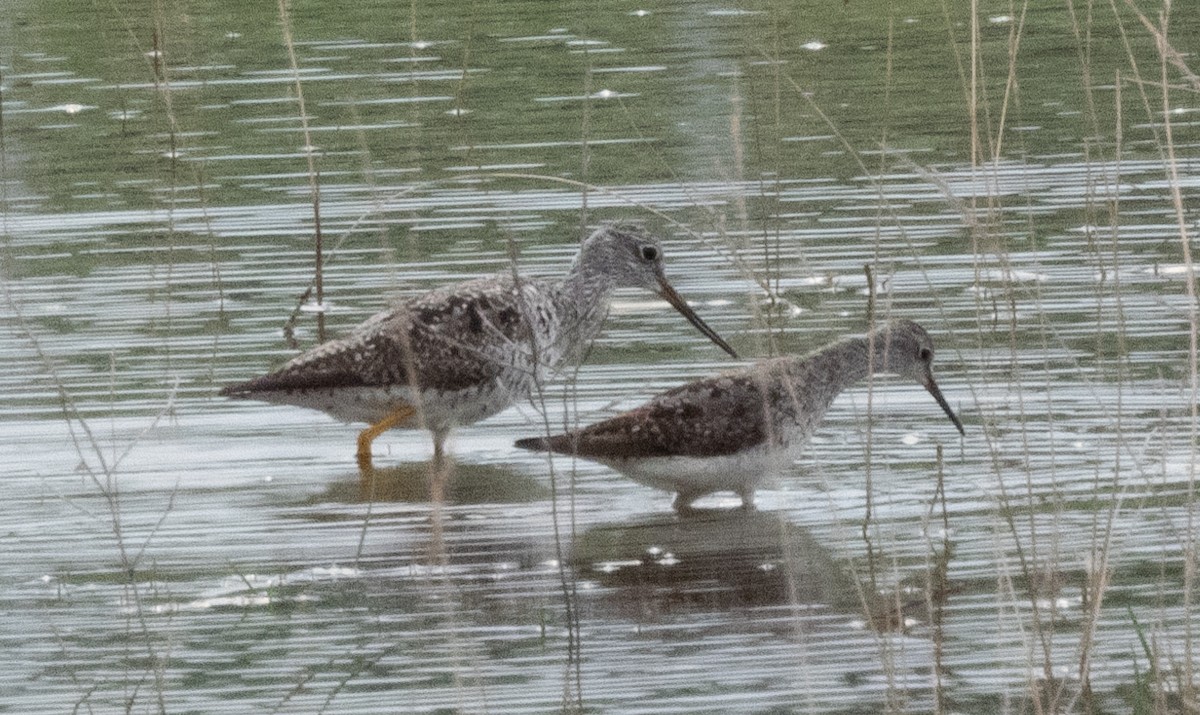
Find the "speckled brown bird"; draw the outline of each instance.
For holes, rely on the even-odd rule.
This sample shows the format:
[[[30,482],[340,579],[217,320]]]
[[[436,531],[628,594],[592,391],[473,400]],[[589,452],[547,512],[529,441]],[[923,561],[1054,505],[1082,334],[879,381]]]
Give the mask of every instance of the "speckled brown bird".
[[[942,395],[932,375],[933,343],[927,332],[915,322],[899,319],[864,336],[839,341],[802,357],[790,356],[762,361],[744,369],[688,383],[658,395],[640,407],[573,432],[518,440],[515,445],[525,449],[563,453],[602,463],[643,484],[678,494],[673,507],[686,513],[696,499],[716,491],[732,491],[740,495],[744,508],[753,507],[754,491],[766,476],[782,471],[794,461],[839,393],[873,373],[897,373],[925,387],[962,434],[963,426]]]
[[[344,421],[370,424],[358,437],[358,465],[370,470],[372,440],[390,428],[424,428],[433,434],[436,461],[442,458],[445,438],[453,426],[473,423],[495,414],[529,395],[535,384],[551,371],[579,361],[604,322],[613,290],[623,287],[643,287],[664,298],[715,344],[736,358],[736,352],[693,312],[665,278],[661,243],[636,224],[607,224],[585,238],[572,266],[561,281],[544,281],[506,273],[441,288],[374,315],[344,337],[324,343],[296,357],[269,374],[221,389],[221,395],[318,409]]]

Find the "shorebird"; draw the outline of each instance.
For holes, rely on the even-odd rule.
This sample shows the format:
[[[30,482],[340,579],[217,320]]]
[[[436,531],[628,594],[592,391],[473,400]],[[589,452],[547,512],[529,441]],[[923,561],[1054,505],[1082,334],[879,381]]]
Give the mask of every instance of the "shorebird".
[[[638,225],[612,224],[600,228],[584,240],[572,266],[560,281],[549,282],[506,273],[440,288],[370,317],[349,334],[308,350],[269,374],[221,389],[220,395],[318,409],[346,422],[368,422],[357,441],[357,460],[364,472],[372,468],[371,444],[380,434],[391,428],[425,428],[433,434],[435,463],[441,464],[445,438],[454,426],[474,423],[495,414],[530,394],[535,384],[551,370],[579,361],[603,324],[613,290],[622,287],[643,287],[660,295],[719,347],[736,358],[738,354],[689,307],[664,276],[661,243]]]
[[[604,464],[643,484],[677,494],[673,508],[686,514],[695,500],[716,491],[733,491],[741,497],[743,508],[753,508],[754,491],[764,478],[789,466],[810,438],[838,393],[874,373],[896,373],[923,385],[962,434],[963,427],[938,388],[932,374],[933,344],[927,332],[915,322],[900,319],[861,337],[838,341],[804,356],[788,356],[762,361],[744,369],[688,383],[656,396],[638,408],[569,433],[517,440],[516,447],[567,454]]]

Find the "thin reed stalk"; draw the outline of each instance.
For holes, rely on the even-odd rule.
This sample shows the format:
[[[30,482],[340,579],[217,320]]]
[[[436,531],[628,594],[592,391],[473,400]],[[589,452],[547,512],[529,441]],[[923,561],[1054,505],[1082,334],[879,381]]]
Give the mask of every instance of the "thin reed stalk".
[[[293,84],[302,131],[313,220],[314,240],[313,287],[316,302],[317,340],[321,344],[326,341],[324,287],[324,252],[320,203],[320,177],[316,162],[317,149],[313,143],[294,44],[289,0],[277,0],[284,41],[293,78]],[[287,330],[285,335],[293,349],[299,348],[292,332]]]

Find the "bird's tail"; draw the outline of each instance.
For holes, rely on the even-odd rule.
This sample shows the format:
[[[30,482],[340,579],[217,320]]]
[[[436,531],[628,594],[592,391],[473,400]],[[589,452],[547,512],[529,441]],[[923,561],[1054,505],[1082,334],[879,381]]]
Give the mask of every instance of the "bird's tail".
[[[521,438],[514,443],[516,447],[532,451],[551,451],[552,449],[549,439],[542,437]]]

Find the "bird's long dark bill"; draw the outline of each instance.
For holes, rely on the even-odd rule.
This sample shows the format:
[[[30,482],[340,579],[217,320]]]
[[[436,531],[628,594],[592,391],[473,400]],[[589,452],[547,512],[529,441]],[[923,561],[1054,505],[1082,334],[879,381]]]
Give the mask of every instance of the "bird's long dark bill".
[[[671,285],[663,275],[658,276],[660,290],[659,295],[669,303],[693,325],[708,338],[735,359],[739,358],[738,354],[710,327],[697,315],[693,311]]]
[[[942,408],[961,434],[965,436],[965,430],[960,420],[954,413],[931,376],[929,376],[924,386]]]

